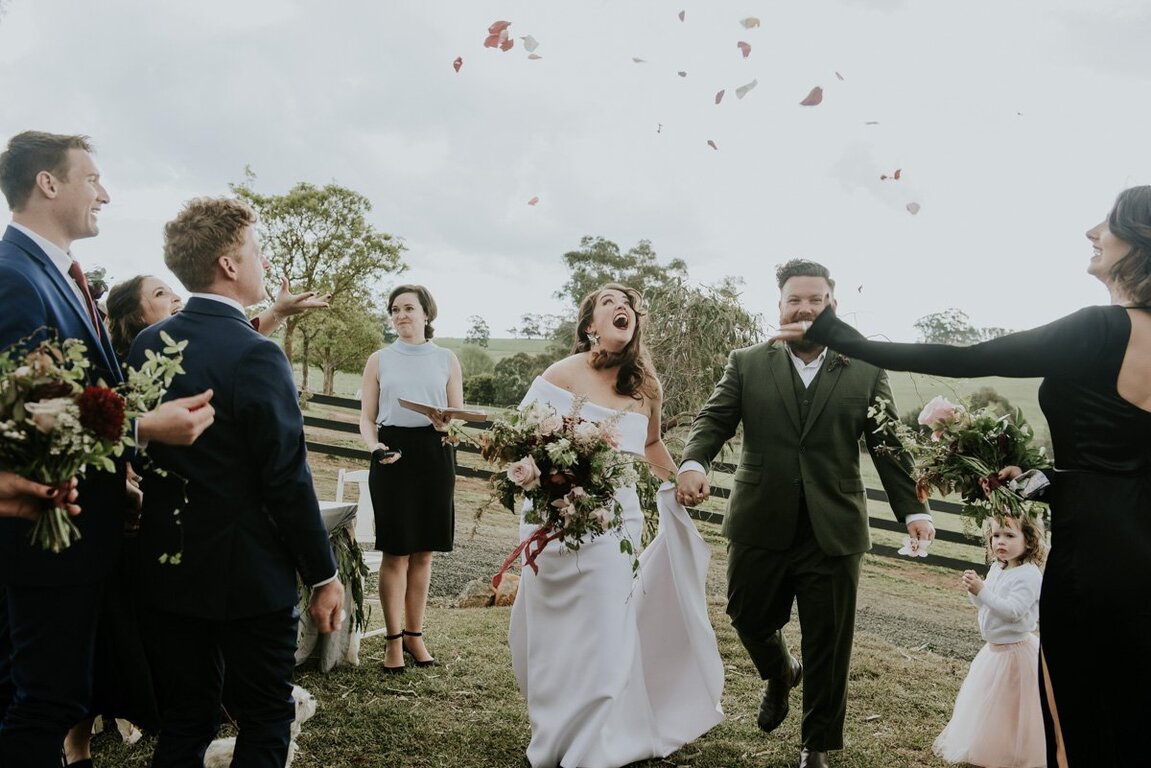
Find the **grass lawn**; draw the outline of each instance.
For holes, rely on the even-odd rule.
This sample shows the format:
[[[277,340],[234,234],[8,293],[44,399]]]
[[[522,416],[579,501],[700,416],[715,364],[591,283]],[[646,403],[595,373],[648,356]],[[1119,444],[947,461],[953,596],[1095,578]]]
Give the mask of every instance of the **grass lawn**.
[[[484,482],[462,478],[457,485],[457,548],[433,565],[433,595],[425,629],[429,646],[442,666],[391,677],[381,672],[384,642],[378,635],[362,642],[359,667],[338,667],[325,675],[309,664],[297,669],[296,682],[311,691],[320,702],[316,716],[304,724],[294,768],[341,768],[346,765],[385,768],[528,768],[523,755],[530,733],[525,706],[515,686],[506,640],[509,608],[452,608],[460,583],[489,576],[517,541],[515,516],[499,508],[489,509],[477,524],[473,515],[488,499]],[[938,768],[945,765],[931,754],[930,743],[948,720],[955,693],[980,642],[974,610],[959,591],[957,575],[928,563],[867,556],[864,563],[851,677],[845,751],[833,755],[834,765],[849,768]],[[724,723],[667,759],[637,763],[643,767],[733,768],[737,766],[794,767],[799,749],[799,690],[792,694],[792,713],[777,732],[765,736],[754,724],[762,686],[723,611],[725,548],[715,525],[699,524],[712,549],[708,607],[725,667]],[[114,734],[103,733],[94,740],[96,766],[147,766],[153,743],[148,736],[134,746],[122,745]],[[349,462],[312,455],[318,496],[333,499],[336,472]],[[795,620],[785,631],[796,649],[800,644]],[[379,606],[371,612],[369,629],[381,626]],[[588,642],[595,642],[595,627],[588,627]]]

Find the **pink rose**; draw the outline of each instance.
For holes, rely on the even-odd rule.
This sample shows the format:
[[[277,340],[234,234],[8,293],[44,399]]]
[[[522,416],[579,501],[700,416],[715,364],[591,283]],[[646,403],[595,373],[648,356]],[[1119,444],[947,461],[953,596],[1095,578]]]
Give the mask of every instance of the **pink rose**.
[[[563,427],[563,418],[554,413],[541,419],[537,425],[537,435],[544,437],[560,432]]]
[[[513,483],[527,491],[533,490],[539,487],[540,471],[531,455],[524,458],[509,465],[506,472],[507,478]]]
[[[600,437],[606,442],[614,448],[620,448],[621,433],[617,425],[613,422],[603,422],[600,426]]]
[[[957,421],[959,416],[963,411],[962,407],[950,402],[941,396],[936,396],[924,406],[918,418],[918,423],[931,429],[937,434],[943,431],[946,426]]]

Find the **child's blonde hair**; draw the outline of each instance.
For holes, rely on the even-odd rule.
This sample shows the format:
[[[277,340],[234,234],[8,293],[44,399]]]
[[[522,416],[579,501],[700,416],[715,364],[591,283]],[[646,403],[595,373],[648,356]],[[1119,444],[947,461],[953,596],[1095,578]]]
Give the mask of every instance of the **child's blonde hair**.
[[[1025,547],[1023,554],[1019,559],[1021,564],[1026,563],[1033,563],[1041,569],[1044,565],[1049,547],[1046,537],[1042,518],[1037,515],[1030,515],[1025,512],[1019,515],[996,514],[988,520],[988,524],[985,533],[985,543],[989,562],[1000,561],[993,552],[991,544],[992,531],[991,520],[997,522],[1001,527],[1005,525],[1007,519],[1014,521],[1017,527],[1024,537]]]

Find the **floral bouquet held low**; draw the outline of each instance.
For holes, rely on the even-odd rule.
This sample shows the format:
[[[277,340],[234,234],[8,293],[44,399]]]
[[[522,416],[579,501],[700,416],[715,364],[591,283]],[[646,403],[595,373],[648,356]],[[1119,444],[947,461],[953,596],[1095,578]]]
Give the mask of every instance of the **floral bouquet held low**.
[[[89,364],[83,342],[72,338],[59,343],[51,337],[30,348],[25,339],[0,353],[0,467],[43,484],[60,486],[90,470],[115,471],[113,458],[122,455],[125,447],[134,445],[131,434],[132,419],[156,406],[180,368],[182,343],[177,344],[167,337],[164,355],[152,354],[140,370],[130,370],[127,382],[111,388],[102,382],[86,384]],[[44,510],[33,525],[30,538],[43,548],[59,554],[81,535],[63,506],[63,494],[59,494],[54,505]]]
[[[525,521],[540,525],[536,532],[519,544],[492,580],[497,587],[503,574],[522,553],[525,565],[538,571],[535,559],[551,541],[558,540],[571,550],[578,550],[583,542],[611,531],[620,536],[620,551],[633,557],[633,568],[637,565],[633,543],[622,532],[621,508],[615,496],[617,489],[636,483],[637,475],[633,457],[620,452],[617,419],[594,423],[579,416],[583,401],[577,398],[568,414],[561,416],[549,407],[535,403],[495,423],[479,440],[482,457],[501,469],[491,479],[493,499],[511,511],[518,512],[526,499]]]
[[[999,479],[999,470],[1014,465],[1024,470],[1039,469],[1050,465],[1043,448],[1033,445],[1034,433],[1018,409],[1002,415],[989,407],[972,409],[937,396],[924,407],[918,418],[919,425],[925,429],[916,430],[903,423],[887,418],[883,402],[873,406],[870,412],[882,429],[893,433],[901,445],[913,458],[918,495],[924,502],[933,489],[943,495],[957,493],[962,499],[962,511],[978,528],[991,515],[1039,515],[1044,505],[1024,497],[1010,486]]]

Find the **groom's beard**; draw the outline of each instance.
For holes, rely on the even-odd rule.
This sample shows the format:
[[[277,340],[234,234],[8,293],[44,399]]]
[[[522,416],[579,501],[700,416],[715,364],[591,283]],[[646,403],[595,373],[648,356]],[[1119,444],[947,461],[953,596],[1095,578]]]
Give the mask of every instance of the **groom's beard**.
[[[804,340],[786,342],[790,350],[798,356],[805,354],[817,353],[823,349],[823,345],[816,342],[804,339]]]

